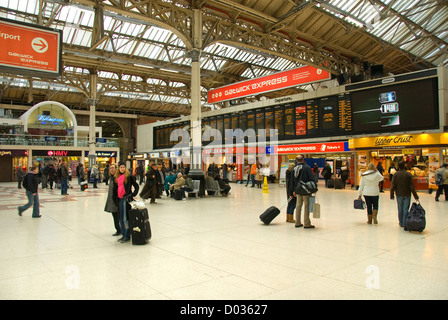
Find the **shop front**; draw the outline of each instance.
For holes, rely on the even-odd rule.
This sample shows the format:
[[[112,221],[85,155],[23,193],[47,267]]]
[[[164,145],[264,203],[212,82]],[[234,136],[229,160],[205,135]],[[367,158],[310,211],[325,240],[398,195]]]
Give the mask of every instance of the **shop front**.
[[[48,164],[58,165],[64,160],[67,164],[69,169],[71,169],[72,176],[75,177],[76,175],[76,168],[83,159],[83,154],[82,156],[83,151],[65,150],[31,150],[32,160],[32,164],[39,164],[43,167]]]
[[[417,190],[424,191],[428,191],[436,190],[435,179],[435,172],[444,162],[448,163],[447,146],[448,148],[448,133],[428,134],[425,133],[421,134],[414,134],[390,136],[367,137],[354,139],[349,140],[350,149],[355,150],[356,158],[356,184],[359,185],[360,177],[362,173],[366,170],[369,163],[380,164],[384,169],[384,180],[383,187],[386,189],[390,188],[391,181],[391,177],[398,167],[398,162],[403,161],[408,172],[412,173],[414,184]]]
[[[18,168],[21,168],[24,172],[28,171],[28,150],[0,150],[0,182],[9,182],[16,181],[16,173]]]

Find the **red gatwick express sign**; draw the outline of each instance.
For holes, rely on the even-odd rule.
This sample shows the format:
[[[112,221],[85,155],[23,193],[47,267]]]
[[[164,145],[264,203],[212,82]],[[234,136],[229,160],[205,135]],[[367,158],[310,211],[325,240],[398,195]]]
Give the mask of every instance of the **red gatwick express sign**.
[[[286,88],[331,79],[330,73],[321,69],[309,66],[306,66],[277,73],[267,76],[241,82],[222,87],[208,91],[208,103],[215,103],[238,98]]]
[[[10,73],[12,71],[20,74],[31,75],[42,75],[55,77],[60,75],[61,71],[61,59],[62,31],[48,29],[43,27],[26,24],[15,21],[0,19],[0,46],[3,50],[0,50],[0,69]]]
[[[345,142],[331,142],[329,143],[321,143],[307,144],[291,145],[287,145],[275,146],[275,154],[286,154],[307,153],[313,153],[336,152],[342,152],[347,151],[345,147]]]

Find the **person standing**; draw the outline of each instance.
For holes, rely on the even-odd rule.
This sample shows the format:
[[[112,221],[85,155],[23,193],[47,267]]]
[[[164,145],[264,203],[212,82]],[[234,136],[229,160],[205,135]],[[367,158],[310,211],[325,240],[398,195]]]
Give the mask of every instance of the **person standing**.
[[[341,168],[339,173],[339,177],[341,178],[343,185],[343,189],[347,188],[346,187],[346,180],[348,179],[349,175],[349,170],[347,162],[345,162],[343,166]]]
[[[93,179],[93,188],[98,188],[97,185],[99,178],[99,170],[97,165],[93,165],[91,169],[91,179]]]
[[[448,164],[446,163],[444,163],[438,170],[437,168],[435,175],[439,174],[440,173],[442,175],[443,181],[441,185],[438,185],[438,189],[436,193],[435,200],[435,201],[439,201],[439,198],[442,193],[442,191],[445,195],[445,201],[448,201]]]
[[[130,241],[130,234],[128,216],[128,211],[130,210],[130,206],[129,202],[137,195],[139,190],[139,186],[134,177],[128,170],[123,162],[118,162],[118,169],[115,178],[113,190],[113,197],[114,201],[118,208],[119,221],[122,237],[117,241],[122,243]],[[134,189],[132,192],[132,186]]]
[[[384,172],[385,171],[382,165],[382,163],[383,162],[379,161],[377,166],[377,170],[382,176]],[[383,188],[384,183],[384,179],[379,182],[380,189],[380,193],[384,193]]]
[[[398,170],[393,174],[393,178],[391,184],[390,193],[390,197],[393,201],[395,193],[397,197],[398,215],[399,223],[400,227],[405,227],[408,213],[409,211],[411,199],[411,193],[418,202],[419,198],[416,192],[411,173],[406,171],[404,162],[398,162]]]
[[[314,163],[314,165],[312,169],[313,174],[315,179],[316,184],[318,183],[319,175],[319,168],[317,164],[318,163]]]
[[[251,165],[250,170],[250,175],[252,183],[252,188],[255,187],[256,181],[255,177],[257,173],[257,166],[256,161]]]
[[[151,198],[150,204],[156,204],[155,198],[156,199],[158,194],[157,191],[157,187],[158,183],[157,179],[158,175],[157,168],[157,164],[153,162],[146,173],[146,181],[143,189],[140,194],[140,197],[144,200]]]
[[[379,201],[379,192],[380,194],[379,186],[379,182],[383,181],[384,177],[377,169],[374,163],[369,163],[368,167],[366,172],[362,173],[361,178],[360,185],[358,191],[359,198],[364,195],[365,200],[367,208],[368,224],[372,224],[372,220],[374,224],[378,224],[377,215],[378,217]]]
[[[325,181],[325,185],[328,189],[328,181],[331,179],[332,175],[332,171],[331,166],[327,163],[326,163],[321,173]]]
[[[286,182],[286,188],[287,198],[289,201],[287,205],[286,214],[287,212],[287,217],[286,222],[289,223],[295,223],[294,216],[294,211],[296,207],[296,204],[297,200],[292,191],[293,187],[290,186],[291,183],[293,183],[293,174],[294,164],[290,162],[288,169],[287,169],[285,174]]]
[[[309,228],[315,228],[315,226],[311,224],[310,217],[309,205],[310,195],[304,195],[296,194],[295,190],[296,190],[299,183],[301,181],[305,182],[314,181],[314,176],[312,172],[310,167],[305,163],[303,155],[298,155],[296,158],[296,165],[293,170],[293,181],[290,185],[290,192],[297,198],[296,209],[296,219],[295,226],[296,228],[300,227]],[[304,206],[304,224],[301,223],[301,218],[302,206]]]
[[[21,167],[19,165],[17,168],[16,174],[16,178],[18,182],[18,188],[21,189],[22,187],[22,180],[23,182],[24,173]]]
[[[104,181],[106,185],[108,185],[110,176],[110,165],[108,164],[107,163],[104,169],[103,176],[104,174]]]
[[[48,179],[50,187],[50,190],[53,190],[53,184],[55,180],[56,182],[56,171],[53,164],[51,162],[49,165]]]
[[[35,218],[41,218],[39,206],[38,188],[39,184],[37,174],[38,176],[39,169],[37,166],[33,166],[29,172],[25,175],[24,180],[24,186],[26,190],[26,194],[28,199],[28,203],[22,206],[18,206],[18,215],[21,216],[24,211],[33,206],[33,210],[32,217]]]
[[[114,182],[115,177],[117,170],[116,164],[111,164],[109,167],[109,179],[110,184],[106,183],[109,187],[108,189],[108,193],[104,211],[112,213],[114,224],[116,231],[113,235],[113,236],[117,236],[121,234],[120,227],[120,225],[118,213],[118,208],[113,198]]]
[[[67,191],[68,189],[68,177],[69,177],[67,165],[65,161],[62,161],[60,168],[61,187],[61,195],[68,195]]]

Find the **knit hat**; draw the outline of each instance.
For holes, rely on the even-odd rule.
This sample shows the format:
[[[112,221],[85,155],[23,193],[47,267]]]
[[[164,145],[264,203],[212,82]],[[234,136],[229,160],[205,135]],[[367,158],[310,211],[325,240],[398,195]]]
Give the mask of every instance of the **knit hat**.
[[[118,163],[118,167],[120,167],[122,165],[126,166],[124,162],[123,161],[119,161]]]

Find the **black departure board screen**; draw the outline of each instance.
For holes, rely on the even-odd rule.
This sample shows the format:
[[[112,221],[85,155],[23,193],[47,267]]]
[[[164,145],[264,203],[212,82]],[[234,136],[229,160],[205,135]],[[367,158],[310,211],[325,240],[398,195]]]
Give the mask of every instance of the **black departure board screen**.
[[[274,129],[276,129],[278,133],[279,139],[282,139],[284,135],[284,109],[283,105],[279,105],[274,107]]]
[[[274,112],[272,107],[268,107],[266,108],[265,109],[265,121],[266,137],[270,137],[271,129],[274,129]]]
[[[256,109],[255,112],[255,130],[258,132],[258,130],[265,129],[265,119],[264,108],[262,109]],[[258,135],[258,133],[256,134]]]
[[[316,100],[309,100],[305,102],[307,113],[306,112],[307,118],[307,134],[310,135],[318,135],[319,133],[319,108]]]
[[[428,79],[396,84],[358,91],[351,92],[351,100],[353,129],[354,134],[390,132],[426,129],[435,129],[439,128],[439,118],[438,83],[437,78],[430,78]]]
[[[338,96],[339,122],[339,129],[341,133],[346,134],[350,134],[352,131],[352,112],[350,96],[349,94],[342,94]]]
[[[288,104],[284,106],[284,132],[283,139],[287,140],[288,139],[293,139],[295,136],[295,106],[292,104]]]
[[[239,123],[239,118],[238,113],[237,115],[236,113],[231,115],[231,127],[234,131],[235,130],[239,128],[240,128]]]
[[[248,128],[247,119],[247,113],[245,112],[240,112],[239,115],[239,128],[242,129],[243,133]]]
[[[325,97],[318,100],[319,108],[319,121],[321,134],[326,135],[330,135],[338,133],[338,127],[339,123],[338,120],[339,112],[338,107],[339,107],[338,103],[337,96],[332,96],[328,97]]]
[[[255,111],[253,110],[248,110],[247,113],[247,129],[253,129],[256,134],[255,127]],[[252,141],[257,138],[255,137],[257,136],[253,136],[249,133],[253,132],[251,130],[247,130],[248,134],[247,137],[248,141]]]
[[[226,135],[226,130],[230,130],[231,128],[231,116],[230,114],[226,114],[225,116],[224,114],[224,123],[222,135],[223,138],[225,143],[230,143],[234,140],[233,139],[227,138]]]

